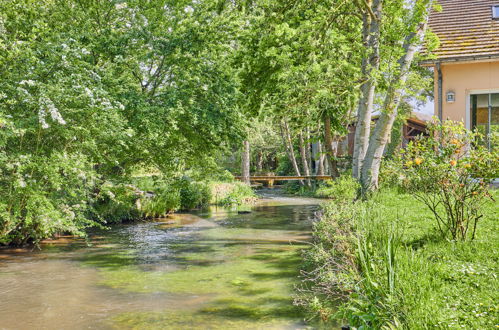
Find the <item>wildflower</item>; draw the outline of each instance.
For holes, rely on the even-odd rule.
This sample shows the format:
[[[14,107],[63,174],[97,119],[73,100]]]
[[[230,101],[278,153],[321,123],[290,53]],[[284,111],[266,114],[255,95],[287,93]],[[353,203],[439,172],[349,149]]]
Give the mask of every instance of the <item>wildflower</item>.
[[[450,142],[450,144],[458,145],[459,144],[459,140],[458,140],[454,138],[455,139],[451,139]]]
[[[471,168],[471,164],[467,163],[465,165],[464,163],[464,168],[468,168],[467,169]]]
[[[455,160],[451,160],[450,163],[451,166],[456,166],[457,165],[457,161]]]
[[[413,161],[408,161],[404,164],[408,167],[411,167],[413,165]]]
[[[416,165],[420,165],[423,161],[424,160],[420,158],[416,158],[414,161],[414,162]]]

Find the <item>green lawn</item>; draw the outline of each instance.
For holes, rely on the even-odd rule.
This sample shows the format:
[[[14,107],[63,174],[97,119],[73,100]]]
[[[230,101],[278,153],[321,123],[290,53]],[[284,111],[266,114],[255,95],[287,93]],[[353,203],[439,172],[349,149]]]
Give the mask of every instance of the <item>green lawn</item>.
[[[322,267],[314,282],[315,299],[309,295],[308,299],[311,312],[334,319],[340,319],[353,325],[377,328],[388,325],[410,329],[441,328],[489,329],[499,327],[498,312],[499,291],[498,281],[499,221],[499,207],[497,202],[491,200],[484,209],[484,217],[480,220],[476,239],[471,242],[455,242],[442,238],[435,229],[435,223],[431,212],[409,195],[387,190],[379,193],[370,201],[356,204],[348,203],[343,206],[326,205],[321,224],[316,225],[315,244],[306,257],[309,266],[316,270]],[[342,258],[353,261],[353,266],[342,269],[325,264],[325,260],[338,260]],[[340,291],[349,298],[332,303]],[[494,199],[499,199],[499,191],[493,191]],[[325,292],[324,287],[335,288],[330,292]]]

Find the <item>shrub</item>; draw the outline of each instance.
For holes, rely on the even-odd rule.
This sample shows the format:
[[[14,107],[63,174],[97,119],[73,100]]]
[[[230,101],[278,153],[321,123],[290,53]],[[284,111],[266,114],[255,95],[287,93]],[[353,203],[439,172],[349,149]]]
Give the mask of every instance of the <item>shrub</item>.
[[[136,219],[140,217],[140,213],[138,200],[142,197],[143,193],[134,186],[127,184],[115,184],[111,182],[106,182],[101,187],[93,207],[94,217],[99,220],[105,223],[115,223],[128,220]]]
[[[430,137],[417,139],[396,155],[392,168],[402,187],[416,198],[424,203],[432,212],[436,220],[438,228],[443,236],[456,240],[474,239],[478,222],[482,215],[481,210],[484,203],[491,197],[488,190],[488,182],[499,175],[497,166],[499,155],[497,151],[488,151],[480,141],[484,138],[477,133],[466,130],[461,123],[446,121],[445,123],[433,122],[428,125]]]
[[[211,196],[211,204],[226,206],[232,206],[255,202],[256,196],[252,188],[244,183],[238,182],[228,183],[214,182],[210,184]]]
[[[186,177],[183,177],[175,183],[175,186],[178,187],[180,194],[180,209],[185,210],[189,210],[204,207],[208,205],[210,201],[211,197],[211,191],[209,187],[206,183],[193,181]]]
[[[96,174],[87,158],[79,153],[70,155],[62,152],[55,152],[49,155],[38,156],[30,155],[22,155],[13,159],[0,152],[0,216],[0,244],[7,244],[22,245],[26,243],[35,243],[59,233],[69,233],[77,235],[84,235],[83,229],[90,226],[96,226],[97,223],[87,218],[89,203],[93,200],[92,191],[95,187]]]
[[[355,199],[359,186],[358,182],[352,178],[352,175],[344,174],[335,180],[327,181],[318,188],[316,192],[316,196],[318,197],[335,199],[336,200],[351,200]]]
[[[164,184],[155,188],[155,192],[153,196],[145,196],[140,199],[139,209],[143,217],[148,217],[153,218],[157,217],[161,217],[180,209],[181,205],[181,200],[180,191],[171,186],[172,185]]]
[[[308,314],[327,322],[332,317],[336,310],[339,302],[348,298],[359,278],[355,262],[355,253],[356,243],[354,231],[355,219],[362,210],[362,204],[344,203],[327,203],[323,207],[319,220],[314,223],[313,234],[313,243],[310,249],[304,250],[304,261],[302,275],[304,286],[299,290],[301,294],[295,302],[307,310]]]

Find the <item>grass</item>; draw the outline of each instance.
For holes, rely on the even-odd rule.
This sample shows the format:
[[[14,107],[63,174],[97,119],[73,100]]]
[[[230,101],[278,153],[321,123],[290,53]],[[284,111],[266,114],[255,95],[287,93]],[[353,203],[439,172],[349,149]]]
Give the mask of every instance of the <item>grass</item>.
[[[444,329],[482,329],[498,327],[499,317],[497,302],[499,301],[497,274],[498,268],[499,235],[497,217],[499,210],[497,202],[490,201],[484,209],[484,216],[480,221],[476,240],[469,242],[460,242],[443,239],[435,229],[436,224],[431,212],[409,195],[386,189],[376,195],[368,202],[326,206],[322,220],[315,227],[315,244],[305,257],[310,271],[316,271],[306,281],[314,293],[303,294],[302,298],[306,303],[310,313],[321,316],[323,320],[340,320],[356,327],[376,328],[391,327],[411,329],[439,328]],[[496,190],[493,195],[497,201],[499,194]],[[339,259],[344,266],[336,267]]]

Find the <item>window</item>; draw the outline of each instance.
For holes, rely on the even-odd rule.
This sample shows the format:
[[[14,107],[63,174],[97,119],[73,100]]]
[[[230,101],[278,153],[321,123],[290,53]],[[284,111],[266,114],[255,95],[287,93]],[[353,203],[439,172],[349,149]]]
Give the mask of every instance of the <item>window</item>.
[[[492,135],[499,133],[499,93],[495,93],[491,94],[485,94],[471,95],[471,114],[472,128],[478,130],[486,138],[485,141],[489,149],[495,148],[499,146],[492,144],[494,143]]]
[[[496,5],[492,6],[492,17],[495,19],[499,19],[499,5]]]

